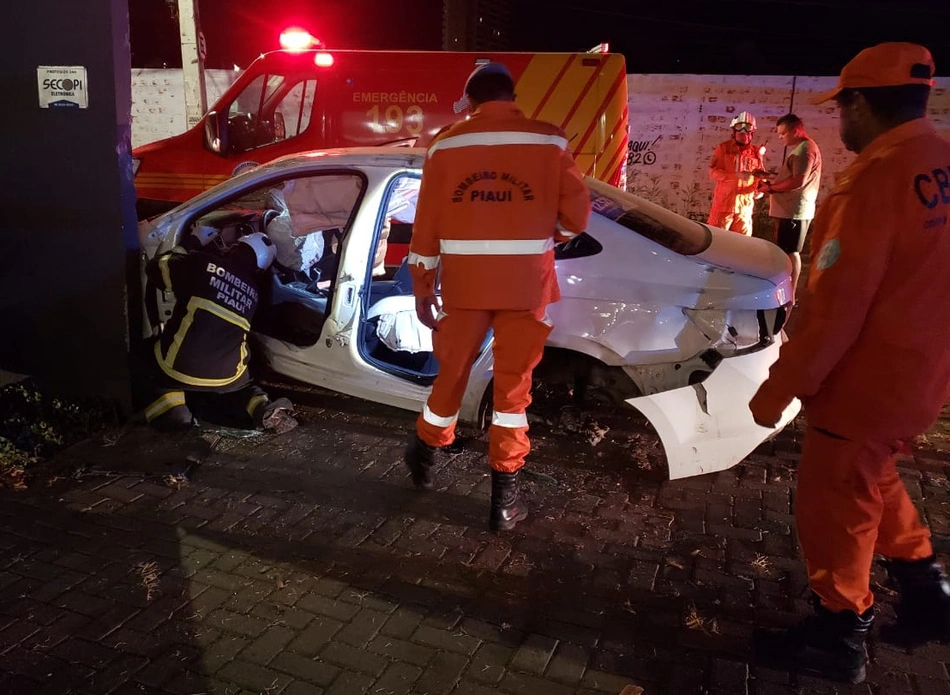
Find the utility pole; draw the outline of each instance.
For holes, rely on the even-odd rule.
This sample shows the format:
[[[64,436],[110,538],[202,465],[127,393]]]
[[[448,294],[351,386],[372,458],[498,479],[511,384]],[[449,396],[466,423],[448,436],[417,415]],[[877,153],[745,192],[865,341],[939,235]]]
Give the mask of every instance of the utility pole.
[[[184,83],[186,122],[189,129],[197,123],[207,110],[207,103],[204,70],[205,47],[203,35],[200,30],[200,25],[197,0],[177,0]]]

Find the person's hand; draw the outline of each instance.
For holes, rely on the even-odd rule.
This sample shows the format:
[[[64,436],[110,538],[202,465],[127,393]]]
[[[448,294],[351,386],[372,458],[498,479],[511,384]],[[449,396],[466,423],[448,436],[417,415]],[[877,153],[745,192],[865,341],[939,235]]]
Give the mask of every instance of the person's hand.
[[[416,311],[419,322],[434,331],[437,330],[438,320],[436,318],[441,309],[441,303],[438,297],[434,295],[416,297]]]
[[[752,172],[754,177],[761,179],[766,179],[774,177],[777,173],[762,169],[757,169]]]
[[[764,179],[759,179],[756,184],[756,191],[759,193],[771,193],[770,189],[771,181]]]
[[[760,426],[772,429],[778,424],[785,410],[792,401],[792,399],[777,398],[771,395],[761,387],[750,401],[749,406],[754,422]]]

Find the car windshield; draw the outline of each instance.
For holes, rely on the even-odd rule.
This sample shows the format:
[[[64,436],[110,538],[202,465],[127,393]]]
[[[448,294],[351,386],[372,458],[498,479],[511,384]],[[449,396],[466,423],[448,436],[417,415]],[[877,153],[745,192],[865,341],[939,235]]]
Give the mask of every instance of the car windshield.
[[[711,242],[712,234],[706,225],[689,219],[633,194],[626,192],[595,179],[587,178],[587,184],[590,190],[592,210],[597,213],[681,255],[694,255],[705,251]]]

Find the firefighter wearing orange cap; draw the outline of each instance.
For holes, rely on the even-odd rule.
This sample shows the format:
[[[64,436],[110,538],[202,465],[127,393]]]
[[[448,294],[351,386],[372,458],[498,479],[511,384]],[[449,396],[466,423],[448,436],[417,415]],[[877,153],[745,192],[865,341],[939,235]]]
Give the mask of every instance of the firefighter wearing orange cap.
[[[756,149],[752,143],[756,126],[755,116],[744,110],[731,121],[732,137],[717,146],[710,163],[709,177],[715,181],[712,206],[707,224],[747,235],[752,235],[752,219],[755,200],[763,195],[757,191],[757,176],[765,174],[760,150]]]
[[[555,125],[527,118],[514,103],[514,85],[508,70],[500,63],[488,63],[477,68],[467,80],[461,105],[472,109],[471,117],[440,132],[429,146],[423,172],[408,262],[420,321],[433,329],[434,351],[441,367],[404,457],[416,487],[432,488],[431,470],[436,449],[454,442],[456,422],[472,365],[489,331],[493,331],[494,384],[489,453],[492,486],[489,525],[492,530],[508,530],[528,515],[519,495],[519,474],[529,449],[527,412],[533,370],[541,358],[551,327],[545,307],[560,298],[554,267],[554,245],[584,231],[590,212],[589,193],[570,153],[564,132]],[[441,280],[441,305],[437,295],[437,280]]]
[[[950,638],[950,585],[917,512],[896,470],[896,457],[933,424],[950,393],[950,147],[925,117],[935,66],[927,48],[910,43],[885,43],[862,51],[842,69],[837,87],[817,100],[837,100],[842,142],[858,156],[843,173],[813,222],[813,245],[818,250],[808,285],[810,295],[797,328],[749,406],[757,423],[771,427],[795,396],[804,401],[807,425],[798,475],[794,516],[817,612],[792,630],[758,633],[755,644],[761,658],[835,679],[859,682],[865,677],[865,638],[874,617],[869,577],[874,553],[885,555],[888,572],[900,596],[896,623],[881,630],[885,639],[907,645]]]

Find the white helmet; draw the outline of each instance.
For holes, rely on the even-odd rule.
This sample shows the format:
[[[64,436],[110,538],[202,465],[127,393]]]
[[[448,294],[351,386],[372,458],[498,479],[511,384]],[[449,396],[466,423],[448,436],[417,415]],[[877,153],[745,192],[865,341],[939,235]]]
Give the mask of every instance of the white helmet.
[[[732,119],[730,126],[733,129],[737,129],[749,131],[756,131],[756,119],[749,111],[742,111]],[[743,125],[747,126],[744,128],[739,128]]]
[[[256,257],[257,265],[260,270],[267,270],[275,260],[277,252],[274,243],[263,233],[258,232],[242,236],[237,241],[247,245],[254,251]]]

